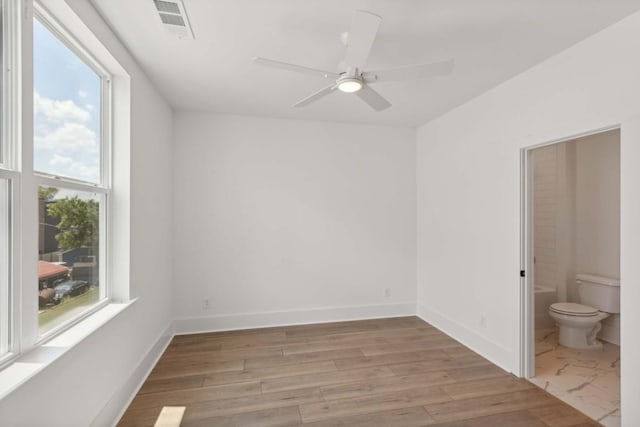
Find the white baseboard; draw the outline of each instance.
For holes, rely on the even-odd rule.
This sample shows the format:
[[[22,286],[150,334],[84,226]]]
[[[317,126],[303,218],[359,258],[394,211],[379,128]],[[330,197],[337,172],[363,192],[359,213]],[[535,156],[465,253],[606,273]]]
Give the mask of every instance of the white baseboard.
[[[490,341],[464,326],[456,322],[451,320],[436,310],[419,303],[417,304],[417,314],[420,318],[471,349],[508,372],[515,372],[513,364],[514,357],[513,352],[496,343]]]
[[[341,321],[391,317],[416,316],[416,303],[398,303],[394,304],[319,308],[303,310],[293,310],[272,312],[246,313],[227,315],[217,315],[198,317],[179,318],[174,321],[175,334],[184,334],[270,327],[331,322]]]
[[[161,334],[122,386],[119,391],[115,393],[92,422],[91,426],[97,427],[110,426],[115,426],[123,415],[155,365],[171,341],[174,335],[173,323],[170,323],[167,327]]]

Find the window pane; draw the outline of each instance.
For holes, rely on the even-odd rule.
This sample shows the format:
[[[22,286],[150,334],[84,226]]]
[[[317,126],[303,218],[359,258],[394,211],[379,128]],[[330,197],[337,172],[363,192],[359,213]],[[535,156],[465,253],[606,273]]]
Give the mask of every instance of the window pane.
[[[9,254],[9,185],[8,181],[4,179],[0,179],[0,356],[7,353],[9,344],[10,309]]]
[[[41,187],[39,189],[39,250],[38,273],[39,305],[39,332],[43,334],[83,313],[86,309],[100,301],[100,247],[99,243],[101,198],[99,194],[53,187]]]
[[[96,183],[100,183],[100,137],[101,77],[35,18],[34,20],[34,165],[35,170],[43,173]]]

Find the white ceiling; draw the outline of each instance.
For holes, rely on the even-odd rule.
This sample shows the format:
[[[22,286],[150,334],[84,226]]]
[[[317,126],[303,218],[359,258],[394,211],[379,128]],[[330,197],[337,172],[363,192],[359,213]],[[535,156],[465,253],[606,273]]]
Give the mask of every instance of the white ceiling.
[[[176,110],[204,111],[403,126],[416,126],[428,121],[640,9],[640,0],[183,0],[196,38],[178,40],[162,27],[152,0],[93,0],[98,9]],[[327,85],[323,78],[253,65],[252,57],[260,56],[336,72],[345,52],[338,36],[349,29],[352,11],[357,9],[369,10],[382,16],[383,20],[366,69],[381,69],[451,58],[456,59],[453,75],[410,82],[376,84],[375,88],[394,105],[390,109],[377,113],[353,95],[337,92],[305,108],[289,108],[293,103]]]

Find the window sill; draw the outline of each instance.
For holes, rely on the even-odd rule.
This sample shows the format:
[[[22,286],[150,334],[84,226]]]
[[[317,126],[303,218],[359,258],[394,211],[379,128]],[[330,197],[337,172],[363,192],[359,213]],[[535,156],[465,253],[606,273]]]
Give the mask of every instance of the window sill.
[[[125,303],[112,303],[107,305],[82,321],[59,335],[25,354],[20,356],[12,363],[0,372],[0,401],[5,397],[45,369],[56,360],[80,343],[85,339],[135,303],[138,299],[134,299]]]

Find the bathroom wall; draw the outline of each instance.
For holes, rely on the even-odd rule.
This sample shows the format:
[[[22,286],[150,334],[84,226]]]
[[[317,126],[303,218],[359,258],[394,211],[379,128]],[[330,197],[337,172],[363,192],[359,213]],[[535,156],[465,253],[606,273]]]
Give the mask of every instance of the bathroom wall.
[[[620,269],[620,156],[619,131],[612,131],[577,139],[576,162],[576,271],[602,276],[618,278]]]
[[[560,258],[560,249],[562,245],[562,227],[559,216],[559,206],[562,202],[562,195],[559,186],[560,178],[565,172],[565,167],[563,155],[564,149],[562,144],[556,144],[537,149],[532,152],[533,176],[532,196],[533,200],[534,254],[535,259],[534,270],[534,276],[535,290],[534,294],[535,314],[535,329],[554,327],[555,321],[548,315],[548,307],[553,303],[564,300],[566,286],[560,281],[566,267]]]
[[[620,132],[617,130],[581,138],[576,141],[576,233],[575,247],[577,272],[616,278],[620,276]],[[614,315],[602,322],[603,328],[599,335],[602,339],[618,344],[620,343],[620,315]],[[575,288],[575,282],[570,285]]]
[[[536,149],[532,152],[533,170],[533,195],[534,211],[533,215],[534,231],[534,248],[535,262],[534,278],[536,286],[551,289],[556,292],[551,296],[547,290],[539,290],[536,294],[535,306],[536,318],[536,327],[551,327],[554,323],[547,311],[550,303],[572,300],[567,291],[575,280],[575,179],[576,175],[575,158],[575,140]]]
[[[534,245],[535,267],[534,275],[536,287],[543,287],[557,290],[558,286],[559,272],[557,242],[558,226],[557,222],[558,208],[558,179],[557,144],[538,149],[533,152],[533,196],[534,210],[533,214],[534,232]]]
[[[535,149],[532,153],[533,170],[534,236],[534,244],[535,266],[534,277],[536,285],[556,290],[555,302],[575,301],[577,297],[575,286],[576,266],[575,258],[576,236],[576,139]]]
[[[575,282],[576,274],[576,184],[576,155],[577,145],[575,140],[558,144],[559,159],[558,166],[560,171],[558,185],[560,189],[558,201],[558,255],[559,263],[562,267],[559,276],[558,301],[576,301],[577,295]]]

